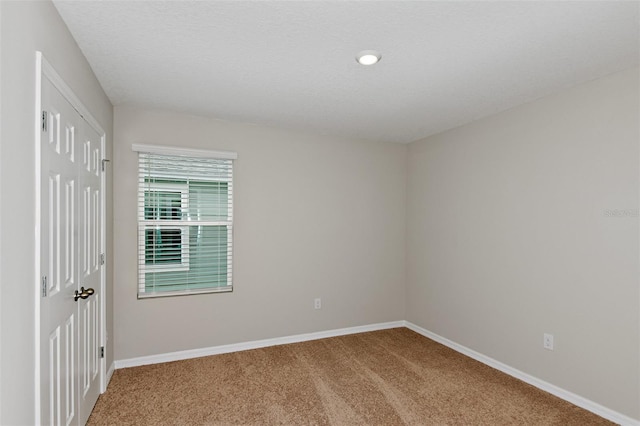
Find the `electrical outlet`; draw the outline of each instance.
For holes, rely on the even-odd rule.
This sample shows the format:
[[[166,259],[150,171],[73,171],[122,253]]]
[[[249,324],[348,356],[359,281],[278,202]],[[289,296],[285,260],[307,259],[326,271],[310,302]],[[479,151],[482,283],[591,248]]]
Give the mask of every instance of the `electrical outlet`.
[[[543,340],[543,346],[545,349],[552,350],[554,349],[554,337],[552,334],[544,333]]]
[[[321,309],[321,298],[315,298],[314,301],[314,309]]]

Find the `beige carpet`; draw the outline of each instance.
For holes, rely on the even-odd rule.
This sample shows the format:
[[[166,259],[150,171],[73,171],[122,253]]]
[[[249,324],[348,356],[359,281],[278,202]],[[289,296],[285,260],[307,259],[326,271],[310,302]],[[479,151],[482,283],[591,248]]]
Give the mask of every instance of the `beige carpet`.
[[[385,330],[161,364],[117,370],[105,394],[100,397],[89,421],[89,425],[159,425],[163,424],[180,425],[228,424],[245,425],[449,425],[598,425],[611,423],[597,416],[471,359],[405,328]]]

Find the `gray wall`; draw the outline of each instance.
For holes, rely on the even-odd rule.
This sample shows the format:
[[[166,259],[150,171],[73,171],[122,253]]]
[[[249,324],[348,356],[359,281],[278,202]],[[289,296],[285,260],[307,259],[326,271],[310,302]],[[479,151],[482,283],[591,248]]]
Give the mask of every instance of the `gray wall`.
[[[411,322],[504,363],[636,419],[640,418],[640,364],[639,225],[639,69],[630,69],[409,145],[407,201],[407,261],[406,318]],[[544,332],[555,334],[555,351],[543,350],[542,339]],[[608,215],[610,210],[619,210],[618,217]]]
[[[168,112],[151,111],[129,107],[116,107],[114,111],[115,261],[115,356],[118,360],[169,352],[404,319],[406,146],[313,136]],[[234,292],[228,293],[137,300],[137,221],[137,154],[131,150],[132,142],[238,152],[234,172]],[[313,310],[314,297],[322,297],[322,310]]]
[[[0,402],[1,410],[0,425],[34,424],[34,387],[35,345],[34,324],[36,280],[34,265],[34,230],[36,222],[34,183],[35,169],[34,132],[35,106],[35,51],[40,50],[100,123],[107,133],[107,156],[111,151],[112,106],[94,76],[89,66],[51,2],[32,1],[18,2],[0,1],[0,60],[1,66],[0,89],[1,93],[0,164],[0,191],[2,198],[0,209],[0,282],[2,286],[2,296],[0,300],[0,334],[1,338],[0,361]],[[113,361],[113,353],[109,345],[106,353],[108,365]],[[111,234],[111,212],[108,212],[107,236]],[[112,271],[109,266],[106,280],[111,281]],[[112,303],[108,304],[108,316],[112,317]],[[112,326],[108,323],[108,331],[112,331]]]

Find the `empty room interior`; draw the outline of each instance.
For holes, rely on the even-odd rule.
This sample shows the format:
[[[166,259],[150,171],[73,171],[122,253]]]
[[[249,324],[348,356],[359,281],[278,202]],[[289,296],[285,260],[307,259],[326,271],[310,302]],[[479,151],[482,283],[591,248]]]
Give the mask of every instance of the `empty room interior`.
[[[605,424],[640,425],[640,3],[636,1],[174,1],[39,0],[0,2],[0,425],[65,424]]]

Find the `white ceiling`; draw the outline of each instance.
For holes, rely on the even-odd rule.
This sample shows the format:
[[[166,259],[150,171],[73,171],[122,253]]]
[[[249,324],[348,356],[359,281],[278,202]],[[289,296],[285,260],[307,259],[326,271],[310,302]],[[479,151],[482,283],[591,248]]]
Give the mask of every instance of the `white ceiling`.
[[[316,133],[383,141],[410,142],[540,97],[569,86],[638,65],[640,48],[640,3],[611,1],[464,2],[456,1],[428,2],[390,1],[379,2],[323,1],[71,1],[53,0],[113,104],[127,104],[193,113],[234,121],[249,122]],[[354,57],[362,49],[376,49],[383,55],[379,64],[368,67],[357,64]]]

